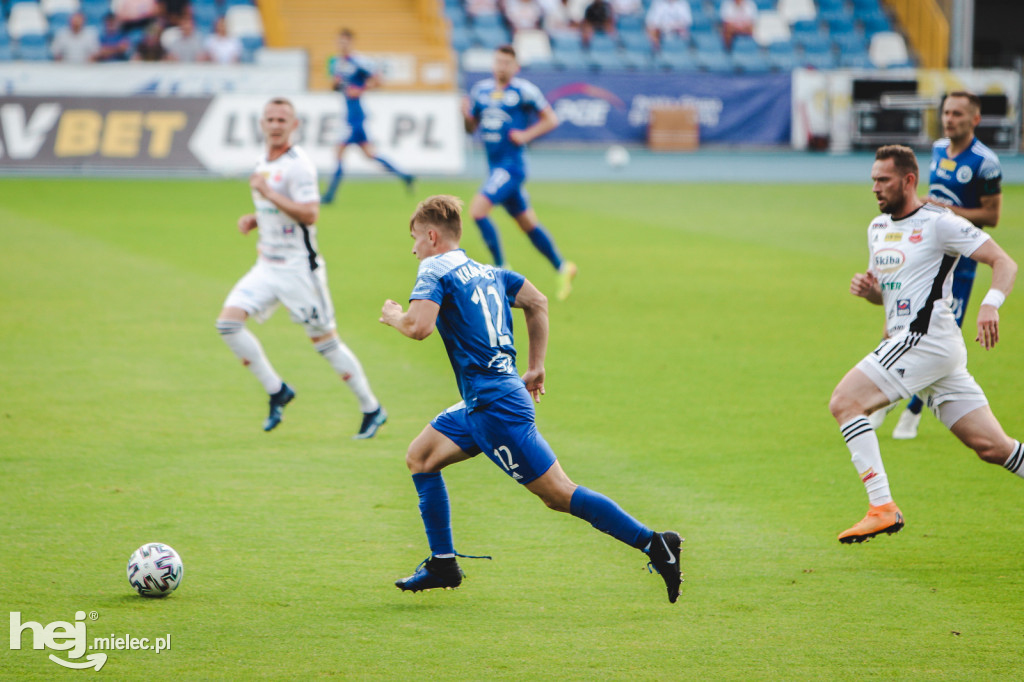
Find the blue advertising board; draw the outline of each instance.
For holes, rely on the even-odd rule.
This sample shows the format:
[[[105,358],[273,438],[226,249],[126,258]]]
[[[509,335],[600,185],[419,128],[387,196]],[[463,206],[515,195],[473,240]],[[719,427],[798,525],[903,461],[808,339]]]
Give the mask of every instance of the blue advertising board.
[[[537,84],[559,116],[562,125],[542,139],[546,142],[601,142],[642,143],[646,141],[650,109],[655,106],[690,105],[698,110],[701,143],[768,145],[788,145],[790,141],[791,111],[791,77],[790,73],[745,75],[698,73],[677,74],[661,73],[571,71],[524,71],[519,76]],[[464,73],[466,89],[489,75],[485,73]]]

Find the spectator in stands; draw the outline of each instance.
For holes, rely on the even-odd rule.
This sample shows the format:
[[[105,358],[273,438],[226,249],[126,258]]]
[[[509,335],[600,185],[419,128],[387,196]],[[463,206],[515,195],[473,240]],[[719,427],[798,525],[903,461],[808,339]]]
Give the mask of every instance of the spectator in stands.
[[[753,0],[723,0],[720,9],[720,16],[722,23],[723,38],[727,48],[731,49],[733,38],[738,35],[752,35],[754,26],[758,11],[757,6]]]
[[[100,50],[99,36],[94,28],[85,25],[85,18],[82,13],[76,12],[70,16],[68,26],[59,30],[52,41],[51,50],[54,59],[70,63],[86,63],[92,61]]]
[[[194,21],[191,16],[182,16],[177,27],[178,35],[167,47],[168,52],[167,59],[171,61],[190,63],[199,62],[208,60],[204,47],[204,40],[196,31]]]
[[[240,40],[227,34],[226,23],[223,17],[219,17],[214,24],[214,33],[207,38],[204,46],[210,61],[220,64],[227,64],[239,62],[243,53],[243,47]]]
[[[688,36],[689,29],[692,24],[692,16],[689,4],[686,0],[654,0],[648,11],[645,22],[648,33],[655,48],[660,49],[661,43],[664,38],[673,35],[684,38]]]
[[[640,15],[643,11],[643,5],[641,0],[612,0],[611,4],[616,17],[620,17],[630,15]]]
[[[569,0],[539,0],[539,4],[543,11],[542,28],[550,34],[562,33],[575,30],[575,26],[571,19],[568,4]]]
[[[166,57],[166,52],[162,44],[161,37],[162,30],[159,22],[152,22],[146,29],[144,35],[136,47],[135,52],[131,58],[136,61],[141,61],[156,62],[163,61]]]
[[[614,11],[608,0],[594,0],[585,9],[580,27],[584,44],[589,46],[590,41],[594,33],[614,34],[615,26]]]
[[[465,0],[466,13],[471,17],[495,14],[499,12],[498,0]]]
[[[94,57],[94,61],[103,62],[128,60],[131,49],[131,43],[121,29],[119,22],[113,13],[107,13],[103,19],[103,27],[99,37],[99,50]]]
[[[537,0],[506,0],[504,6],[506,19],[512,29],[513,33],[523,30],[535,29],[539,27],[543,12]]]
[[[120,22],[123,30],[127,32],[147,28],[151,22],[159,16],[161,8],[156,0],[112,0],[112,10]]]

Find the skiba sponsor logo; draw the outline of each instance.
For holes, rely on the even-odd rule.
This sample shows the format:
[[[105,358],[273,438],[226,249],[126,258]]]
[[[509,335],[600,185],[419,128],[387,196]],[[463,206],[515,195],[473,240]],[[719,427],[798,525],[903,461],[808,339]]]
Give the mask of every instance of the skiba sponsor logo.
[[[893,248],[886,248],[875,252],[873,260],[874,266],[877,271],[883,273],[895,272],[903,266],[906,260],[905,254],[900,250]]]

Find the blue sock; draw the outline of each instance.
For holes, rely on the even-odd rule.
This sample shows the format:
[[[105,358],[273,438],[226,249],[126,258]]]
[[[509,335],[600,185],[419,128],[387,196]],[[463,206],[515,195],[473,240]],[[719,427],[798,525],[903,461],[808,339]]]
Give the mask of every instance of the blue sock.
[[[429,545],[432,555],[455,554],[451,527],[449,498],[441,472],[412,474],[412,478],[419,496],[419,509],[424,525]]]
[[[328,188],[324,195],[324,199],[328,201],[332,200],[338,189],[342,180],[343,174],[343,165],[339,162],[332,177]]]
[[[614,501],[600,493],[578,485],[571,498],[570,503],[570,511],[572,515],[587,521],[595,528],[614,537],[622,542],[638,549],[643,549],[648,545],[653,535],[653,531],[649,529],[628,514]]]
[[[554,243],[549,234],[541,225],[537,225],[534,229],[528,232],[529,238],[538,251],[548,259],[557,271],[562,267],[562,259]]]
[[[394,174],[404,179],[404,178],[408,177],[407,175],[398,169],[383,157],[379,156],[375,156],[374,159],[382,165],[389,171]]]
[[[909,402],[906,409],[914,414],[920,414],[922,410],[923,406],[923,400],[916,395],[914,395]]]
[[[482,237],[491,253],[495,265],[500,267],[505,265],[503,251],[500,237],[496,228],[490,218],[486,217],[474,219],[480,231]]]

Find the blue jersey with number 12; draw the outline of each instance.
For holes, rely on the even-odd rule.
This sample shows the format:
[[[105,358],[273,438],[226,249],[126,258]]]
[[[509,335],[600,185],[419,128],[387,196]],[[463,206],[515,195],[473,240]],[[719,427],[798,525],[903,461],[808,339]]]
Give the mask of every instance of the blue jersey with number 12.
[[[409,300],[431,300],[440,306],[436,326],[442,338],[455,374],[460,393],[467,407],[472,412],[524,386],[515,364],[516,352],[513,340],[511,306],[526,279],[521,274],[472,261],[461,248],[424,259],[420,265],[416,283]]]

